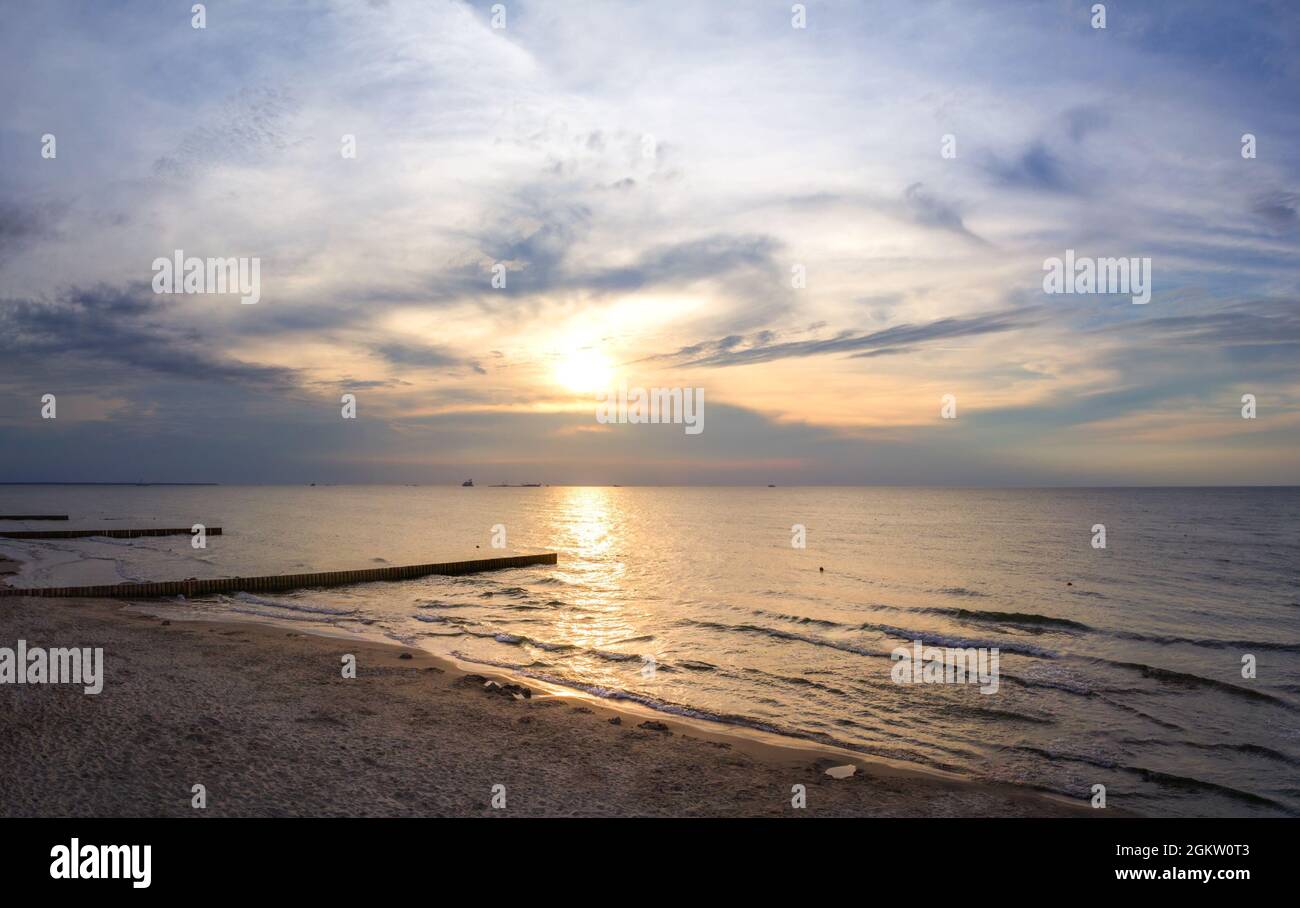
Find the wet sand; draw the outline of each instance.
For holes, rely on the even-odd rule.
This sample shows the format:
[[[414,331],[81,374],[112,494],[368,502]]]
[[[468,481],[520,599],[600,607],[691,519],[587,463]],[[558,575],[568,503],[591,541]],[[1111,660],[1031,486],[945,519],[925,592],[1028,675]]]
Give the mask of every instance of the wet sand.
[[[94,697],[71,685],[0,685],[0,715],[7,717],[0,744],[0,815],[7,816],[980,816],[1098,816],[1102,812],[1019,788],[943,778],[779,739],[770,742],[648,712],[624,711],[570,696],[554,696],[530,683],[531,699],[486,688],[485,680],[415,648],[312,635],[254,622],[180,622],[134,613],[115,601],[18,598],[0,605],[0,646],[90,646],[104,649],[104,688]],[[824,770],[850,762],[859,768],[850,778],[832,779]],[[806,785],[807,809],[792,808],[792,785]],[[192,808],[192,785],[206,786],[207,809]],[[343,679],[341,658],[356,655],[356,679]],[[505,809],[491,807],[495,785],[505,785]]]

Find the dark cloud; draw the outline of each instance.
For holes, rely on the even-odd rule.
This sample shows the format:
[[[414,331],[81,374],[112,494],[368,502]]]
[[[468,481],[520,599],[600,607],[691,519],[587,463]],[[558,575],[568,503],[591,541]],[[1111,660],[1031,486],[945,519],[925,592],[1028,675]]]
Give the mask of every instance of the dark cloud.
[[[123,288],[104,286],[70,290],[53,300],[13,299],[0,300],[0,349],[9,357],[41,360],[66,359],[70,368],[82,367],[86,362],[111,363],[134,370],[192,379],[231,382],[268,389],[286,389],[297,384],[296,372],[288,368],[250,364],[222,356],[197,331],[169,326],[164,297],[155,296],[147,283]]]
[[[395,389],[405,387],[411,387],[412,383],[396,379],[357,379],[350,376],[346,376],[338,379],[327,381],[315,381],[310,383],[313,387],[335,391],[349,391],[383,389]]]
[[[0,263],[31,242],[51,236],[57,213],[53,207],[44,205],[23,204],[0,200]]]
[[[1006,159],[990,154],[984,164],[985,169],[1003,186],[1042,192],[1069,193],[1074,191],[1074,186],[1058,157],[1041,142],[1035,142],[1016,158]]]
[[[630,265],[611,268],[586,268],[570,265],[570,252],[589,229],[590,211],[578,206],[549,216],[541,226],[517,239],[500,244],[482,243],[489,259],[507,264],[507,289],[535,293],[581,289],[600,293],[625,292],[657,286],[680,286],[745,270],[774,275],[779,268],[774,258],[783,245],[770,236],[719,234],[648,248]],[[479,266],[452,268],[436,282],[443,292],[481,290],[490,286],[490,276]]]
[[[982,244],[987,242],[967,229],[960,214],[954,206],[935,197],[926,191],[921,183],[913,183],[904,190],[904,201],[907,213],[912,221],[923,226],[945,230],[961,235]]]
[[[515,288],[536,292],[548,290],[565,283],[561,269],[569,251],[585,233],[591,217],[590,211],[584,206],[570,206],[549,212],[540,226],[523,236],[500,244],[489,241],[484,244],[487,254],[493,261],[507,263],[508,287],[513,284]],[[481,286],[489,286],[485,278]]]
[[[467,359],[440,347],[412,344],[401,342],[390,342],[376,345],[373,350],[392,364],[405,367],[451,370],[469,369],[479,374],[486,374],[486,370],[475,360]]]
[[[846,354],[854,358],[899,354],[913,350],[918,346],[933,341],[1017,330],[1034,324],[1032,307],[965,318],[947,318],[921,325],[906,324],[867,334],[845,331],[830,338],[777,342],[771,332],[763,332],[750,338],[747,346],[740,347],[733,336],[683,347],[674,353],[659,355],[648,359],[667,359],[684,366],[721,367],[832,354]]]
[[[1219,312],[1150,318],[1131,323],[1110,325],[1096,330],[1095,333],[1133,335],[1141,333],[1146,340],[1166,344],[1190,344],[1215,346],[1234,345],[1272,345],[1300,343],[1300,305],[1294,302],[1269,301],[1241,305]]]
[[[1300,204],[1300,194],[1277,191],[1258,197],[1252,205],[1253,213],[1266,221],[1274,228],[1284,230],[1295,228],[1300,222],[1298,211]]]
[[[629,291],[657,285],[680,285],[719,277],[739,270],[776,271],[775,254],[782,248],[780,243],[770,237],[754,235],[715,235],[707,237],[660,247],[646,251],[633,266],[604,270],[578,276],[578,281],[588,288],[605,291]]]

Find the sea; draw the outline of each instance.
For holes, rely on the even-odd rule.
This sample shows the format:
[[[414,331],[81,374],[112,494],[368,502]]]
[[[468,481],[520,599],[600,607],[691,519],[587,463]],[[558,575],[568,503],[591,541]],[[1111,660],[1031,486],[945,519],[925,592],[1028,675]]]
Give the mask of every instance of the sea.
[[[67,523],[0,522],[0,530],[221,526],[198,550],[189,536],[22,541],[0,539],[0,554],[23,562],[13,586],[57,586],[355,569],[547,551],[558,553],[558,565],[273,594],[237,594],[136,602],[130,607],[177,618],[239,618],[395,641],[598,698],[728,725],[738,733],[780,734],[913,766],[1025,786],[1090,803],[1103,785],[1107,805],[1151,816],[1275,816],[1300,814],[1300,488],[963,489],[878,487],[40,486],[0,486],[0,513],[67,513]],[[896,669],[918,641],[923,649],[997,650],[998,684],[901,681]]]

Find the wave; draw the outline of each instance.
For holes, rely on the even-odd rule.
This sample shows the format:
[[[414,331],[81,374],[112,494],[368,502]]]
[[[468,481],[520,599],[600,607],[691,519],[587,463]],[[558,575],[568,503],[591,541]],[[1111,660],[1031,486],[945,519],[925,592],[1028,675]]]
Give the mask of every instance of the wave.
[[[529,639],[528,644],[547,652],[561,652],[575,649],[575,645],[569,644],[548,643]]]
[[[768,617],[804,625],[813,625],[828,628],[841,628],[848,626],[838,622],[827,619],[820,619],[811,617],[778,613],[762,609],[753,609],[751,613],[757,616]]]
[[[1162,772],[1139,766],[1126,765],[1116,761],[1061,752],[1028,745],[1016,745],[1011,749],[1029,753],[1052,762],[1074,762],[1109,770],[1136,775],[1147,782],[1168,788],[1217,794],[1235,800],[1256,805],[1268,806],[1288,814],[1296,815],[1297,811],[1286,805],[1265,796],[1201,779]]]
[[[612,662],[622,662],[636,660],[640,660],[644,661],[644,657],[640,654],[615,652],[592,649],[585,649],[584,653]],[[656,669],[664,667],[656,663]]]
[[[825,638],[806,635],[750,624],[732,625],[715,622],[692,619],[679,619],[679,624],[726,632],[732,632],[763,636],[770,638],[802,642],[816,646],[830,648],[867,657],[887,657],[888,654],[867,648]]]
[[[921,607],[909,608],[878,604],[870,607],[877,609],[906,614],[932,614],[967,622],[1024,625],[1035,627],[1057,627],[1065,629],[1083,631],[1095,631],[1096,629],[1082,622],[1035,613],[1012,612],[961,608],[957,607]]]
[[[838,696],[852,696],[849,692],[837,687],[804,677],[778,674],[751,667],[741,669],[746,674],[757,676],[780,683],[803,687],[807,687],[826,692]],[[766,681],[762,683],[770,683]]]
[[[959,704],[945,704],[942,709],[944,715],[970,719],[996,721],[1006,721],[1048,725],[1056,724],[1053,718],[1032,714],[1005,710],[975,707]]]
[[[1206,638],[1191,638],[1169,635],[1148,634],[1126,631],[1108,631],[1108,635],[1121,639],[1152,643],[1163,646],[1180,644],[1214,648],[1241,649],[1253,649],[1296,653],[1300,653],[1300,642],[1285,643],[1281,642],[1238,640],[1225,640]]]
[[[971,648],[997,649],[1001,652],[1015,653],[1047,659],[1056,659],[1059,654],[1051,650],[1016,641],[995,641],[954,636],[925,631],[865,623],[859,628],[873,630],[909,641],[920,639],[924,645],[929,646],[966,649]]]
[[[958,608],[952,609],[933,610],[964,621],[987,622],[1064,628],[1073,630],[1090,631],[1095,630],[1088,625],[1077,621],[1034,613],[972,610]]]
[[[414,614],[409,616],[413,620],[419,621],[424,623],[447,624],[462,628],[475,627],[478,623],[469,619],[458,618],[453,616],[435,614],[435,615]],[[490,633],[481,636],[492,636]]]
[[[571,643],[555,643],[537,639],[526,635],[501,631],[479,631],[463,628],[464,635],[482,639],[488,639],[511,646],[530,647],[547,652],[568,652],[579,653],[612,662],[621,662],[645,659],[642,653],[625,653],[586,648]],[[438,616],[425,616],[413,615],[415,619],[432,623],[474,624]],[[656,662],[656,671],[673,671],[673,667],[662,662]],[[634,641],[653,638],[648,636],[643,638],[630,638]]]
[[[505,587],[494,590],[485,590],[479,594],[481,598],[492,598],[498,595],[508,596],[514,598],[527,598],[529,594],[527,590],[521,587],[513,586],[515,587]]]
[[[1269,693],[1193,674],[1160,668],[1142,663],[1136,663],[1097,658],[1091,661],[1125,669],[1138,671],[1142,676],[1173,685],[1208,688],[1240,698],[1273,703],[1291,711],[1300,711],[1300,706]]]
[[[1260,757],[1293,766],[1300,766],[1300,757],[1289,755],[1265,746],[1251,743],[1204,743],[1184,740],[1150,739],[1141,739],[1125,738],[1119,743],[1138,746],[1181,747],[1206,751],[1223,751]]]
[[[929,607],[909,609],[876,604],[875,608],[899,612],[941,615],[956,620],[975,623],[992,623],[1034,627],[1049,627],[1096,634],[1113,638],[1164,645],[1182,644],[1211,648],[1248,649],[1300,653],[1300,642],[1279,642],[1252,640],[1226,640],[1210,638],[1197,638],[1100,628],[1070,619],[1033,613],[998,611],[943,607]]]
[[[863,623],[853,626],[853,630],[872,630],[887,636],[898,637],[908,641],[920,639],[924,645],[957,648],[997,648],[1001,652],[1016,653],[1048,659],[1056,658],[1058,654],[1051,650],[1016,641],[999,641],[979,640],[940,634],[931,631],[913,630],[887,625]],[[828,638],[796,633],[775,628],[746,623],[736,625],[686,618],[678,620],[678,624],[728,632],[735,632],[765,636],[775,639],[797,641],[869,657],[889,658],[891,654],[882,650]],[[839,624],[831,623],[832,627],[846,627]]]
[[[534,666],[528,666],[469,656],[455,650],[450,655],[467,663],[491,666],[509,671],[521,676],[585,693],[602,699],[631,702],[665,714],[700,720],[802,740],[830,745],[861,754],[937,768],[952,773],[963,773],[963,768],[940,759],[932,746],[923,753],[908,747],[896,749],[846,741],[824,732],[781,725],[740,714],[712,711],[667,700],[636,691],[591,684]]]
[[[358,613],[357,609],[342,609],[323,606],[306,605],[287,601],[262,597],[246,593],[237,593],[232,597],[218,596],[216,601],[236,601],[248,604],[297,612],[334,616],[352,616]]]
[[[1138,767],[1124,767],[1125,771],[1134,772],[1147,781],[1164,787],[1201,792],[1211,792],[1242,802],[1271,807],[1290,815],[1300,815],[1300,811],[1267,797],[1235,788],[1190,777],[1181,776]]]
[[[1122,711],[1136,716],[1168,730],[1185,731],[1182,726],[1154,716],[1130,705],[1099,694],[1098,698],[1109,705]]]
[[[265,610],[261,608],[246,607],[231,603],[223,604],[223,610],[240,614],[244,614],[264,619],[272,618],[278,621],[295,621],[319,624],[332,624],[341,619],[331,616],[325,616],[294,613],[284,614],[270,614]],[[360,619],[364,623],[368,623],[372,619]],[[352,616],[339,616],[341,617],[352,618]]]
[[[605,699],[634,702],[657,711],[683,717],[743,726],[776,734],[791,734],[788,730],[744,716],[706,711],[632,691],[589,684],[550,672],[539,672],[533,667],[470,656],[459,651],[454,651],[450,654],[460,660],[473,664],[487,665],[511,671],[537,680],[580,691]]]

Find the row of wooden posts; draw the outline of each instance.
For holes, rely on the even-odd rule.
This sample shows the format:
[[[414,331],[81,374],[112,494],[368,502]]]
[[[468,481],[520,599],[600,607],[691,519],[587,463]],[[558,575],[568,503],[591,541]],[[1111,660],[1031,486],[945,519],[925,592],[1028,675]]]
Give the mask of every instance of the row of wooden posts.
[[[205,579],[74,587],[27,588],[0,587],[0,597],[58,597],[143,598],[204,595],[214,593],[280,591],[300,588],[337,586],[380,581],[398,581],[433,575],[457,575],[527,566],[557,564],[557,553],[540,553],[461,561],[301,574]],[[190,534],[190,529],[156,529],[0,532],[0,537],[26,539],[107,536],[119,538]],[[219,535],[223,532],[218,526],[205,529],[206,535]]]
[[[99,537],[120,538],[129,538],[180,535],[191,535],[196,531],[192,528],[146,528],[142,529],[116,529],[29,531],[0,531],[0,538],[15,539],[61,539]],[[222,535],[222,527],[207,527],[202,531],[207,535]]]

